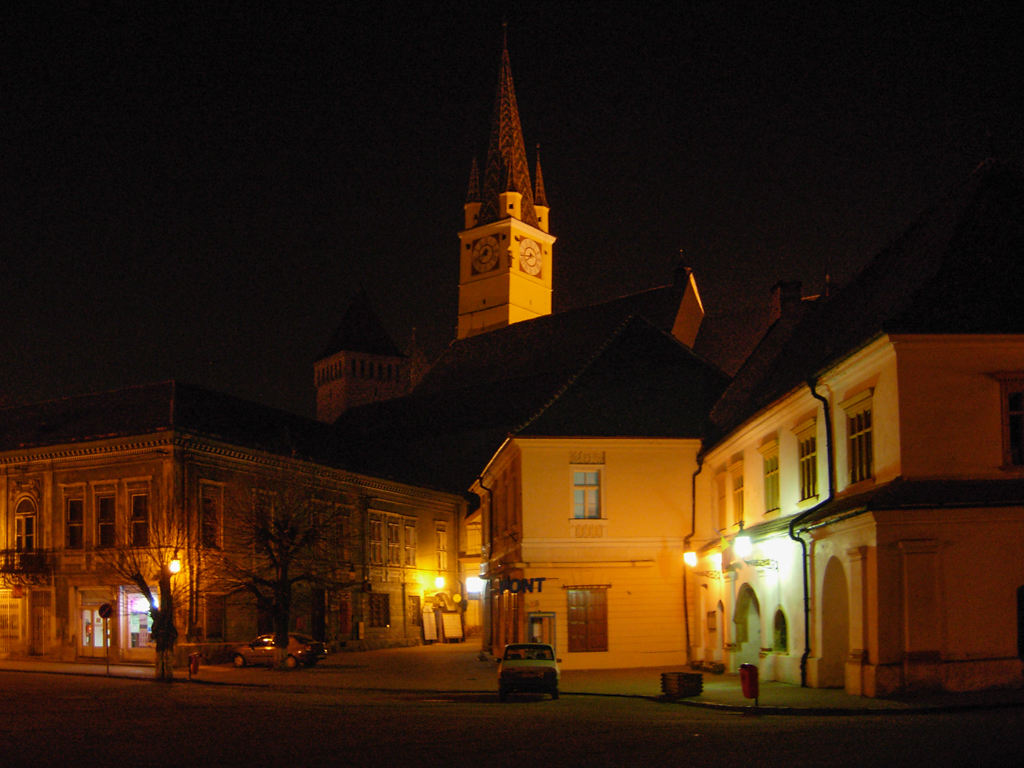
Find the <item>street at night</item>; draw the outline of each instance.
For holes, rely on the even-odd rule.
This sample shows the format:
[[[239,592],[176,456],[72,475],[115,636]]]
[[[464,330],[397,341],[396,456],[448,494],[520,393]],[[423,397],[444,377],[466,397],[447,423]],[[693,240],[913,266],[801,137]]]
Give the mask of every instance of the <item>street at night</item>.
[[[0,200],[0,361],[0,766],[394,766],[1024,766],[1024,131],[1017,10],[790,3],[472,3],[412,4],[382,0],[311,9],[241,4],[184,10],[83,3],[55,14],[29,6],[9,14]]]
[[[280,685],[244,686],[179,682],[169,685],[131,679],[0,672],[0,750],[4,766],[49,766],[82,759],[92,765],[203,766],[248,766],[381,765],[400,760],[415,765],[557,766],[562,765],[890,765],[1020,765],[1024,709],[1016,707],[901,715],[810,716],[744,715],[634,697],[567,695],[556,701],[540,696],[525,696],[501,705],[495,693],[453,693],[351,690],[302,685],[302,676],[276,675]]]

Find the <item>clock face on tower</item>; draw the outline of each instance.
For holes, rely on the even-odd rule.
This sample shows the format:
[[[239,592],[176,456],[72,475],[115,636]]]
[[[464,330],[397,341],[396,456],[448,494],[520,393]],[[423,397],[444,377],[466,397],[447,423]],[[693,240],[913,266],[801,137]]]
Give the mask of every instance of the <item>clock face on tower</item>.
[[[542,252],[541,247],[536,241],[527,238],[522,240],[520,247],[520,256],[519,261],[521,270],[527,274],[532,276],[536,276],[540,274],[542,267]]]
[[[487,236],[476,241],[473,245],[471,267],[474,274],[484,273],[493,269],[498,265],[498,242],[496,238],[492,236]]]

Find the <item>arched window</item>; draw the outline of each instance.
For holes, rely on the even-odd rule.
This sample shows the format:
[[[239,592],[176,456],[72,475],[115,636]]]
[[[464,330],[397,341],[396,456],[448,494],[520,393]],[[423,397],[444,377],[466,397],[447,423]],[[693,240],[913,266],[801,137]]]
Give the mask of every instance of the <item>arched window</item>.
[[[778,652],[788,652],[788,625],[784,614],[780,608],[774,613],[773,630],[773,651]]]
[[[20,552],[26,552],[35,550],[36,536],[36,507],[31,499],[25,498],[18,503],[15,514],[15,542],[16,550]]]

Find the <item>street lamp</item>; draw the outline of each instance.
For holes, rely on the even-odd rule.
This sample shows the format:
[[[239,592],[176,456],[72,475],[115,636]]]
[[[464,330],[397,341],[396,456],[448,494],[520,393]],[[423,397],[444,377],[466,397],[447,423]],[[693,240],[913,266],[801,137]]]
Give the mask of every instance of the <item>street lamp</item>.
[[[749,536],[741,535],[735,538],[733,543],[734,551],[737,557],[742,558],[748,557],[752,552],[752,542]]]

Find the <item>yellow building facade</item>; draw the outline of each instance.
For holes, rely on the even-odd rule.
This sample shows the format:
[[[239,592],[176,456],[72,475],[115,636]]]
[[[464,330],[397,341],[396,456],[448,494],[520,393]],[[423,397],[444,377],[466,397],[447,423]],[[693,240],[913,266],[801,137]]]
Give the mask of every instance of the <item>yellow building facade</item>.
[[[504,444],[473,489],[482,497],[482,526],[490,531],[486,581],[491,607],[491,651],[498,654],[505,643],[537,640],[554,645],[565,669],[684,664],[687,660],[683,614],[683,544],[691,517],[688,483],[699,445],[699,440],[513,438]]]

